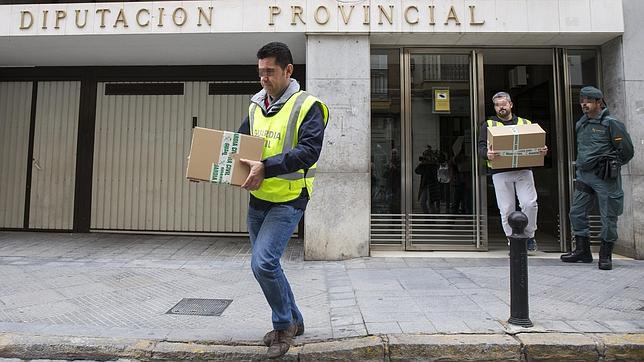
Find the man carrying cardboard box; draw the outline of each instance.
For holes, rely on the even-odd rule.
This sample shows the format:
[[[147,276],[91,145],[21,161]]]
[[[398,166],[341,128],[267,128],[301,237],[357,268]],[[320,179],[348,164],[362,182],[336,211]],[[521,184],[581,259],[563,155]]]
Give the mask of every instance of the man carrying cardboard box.
[[[287,44],[272,42],[260,48],[257,54],[259,76],[263,89],[252,97],[248,113],[238,132],[263,137],[265,141],[261,162],[241,159],[250,167],[250,174],[241,187],[251,191],[247,220],[252,250],[251,268],[272,310],[273,330],[265,335],[263,341],[269,348],[267,354],[268,358],[276,358],[283,355],[289,350],[293,337],[304,333],[304,323],[288,281],[280,265],[280,259],[290,238],[298,224],[313,190],[313,183],[318,159],[322,148],[324,132],[328,118],[328,108],[322,101],[300,89],[298,82],[291,78],[293,71],[293,59]]]
[[[528,237],[528,251],[534,253],[537,249],[537,244],[534,237],[537,227],[536,223],[538,210],[537,195],[534,183],[533,173],[530,168],[519,168],[491,169],[490,162],[500,155],[488,146],[488,127],[521,125],[532,124],[529,120],[517,116],[512,113],[513,104],[510,95],[505,92],[498,92],[492,97],[496,115],[482,124],[478,142],[478,150],[479,156],[487,160],[488,170],[492,176],[497,202],[500,212],[502,225],[506,238],[512,234],[512,229],[508,223],[508,215],[516,210],[515,199],[515,193],[518,199],[522,210],[528,218],[528,224],[525,230]],[[539,154],[544,156],[547,152],[547,147],[539,148]]]

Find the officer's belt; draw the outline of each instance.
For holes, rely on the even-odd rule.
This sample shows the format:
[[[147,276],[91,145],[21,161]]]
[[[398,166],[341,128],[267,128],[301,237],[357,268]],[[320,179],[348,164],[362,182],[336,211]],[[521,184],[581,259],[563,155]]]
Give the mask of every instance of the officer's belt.
[[[575,185],[575,189],[585,193],[587,193],[591,195],[595,194],[595,191],[592,187],[585,183],[581,181],[577,180],[575,180],[574,187]]]

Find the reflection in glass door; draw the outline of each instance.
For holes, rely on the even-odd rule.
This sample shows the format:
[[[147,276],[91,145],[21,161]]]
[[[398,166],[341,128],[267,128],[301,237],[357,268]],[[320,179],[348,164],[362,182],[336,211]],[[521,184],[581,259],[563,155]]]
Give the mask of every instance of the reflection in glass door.
[[[408,88],[405,116],[408,127],[405,154],[406,159],[405,208],[408,221],[408,233],[406,250],[469,249],[477,247],[477,227],[475,207],[475,155],[473,139],[472,80],[471,53],[438,53],[414,50],[408,53],[408,70],[405,84]]]

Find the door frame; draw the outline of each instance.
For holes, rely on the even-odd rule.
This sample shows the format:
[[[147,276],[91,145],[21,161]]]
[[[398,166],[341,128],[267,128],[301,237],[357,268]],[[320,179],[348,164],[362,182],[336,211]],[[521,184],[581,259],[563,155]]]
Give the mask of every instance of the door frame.
[[[561,146],[561,150],[567,153],[559,159],[560,175],[560,192],[567,197],[560,197],[560,223],[561,227],[560,240],[560,246],[561,252],[572,251],[572,231],[569,223],[568,216],[574,193],[574,183],[576,175],[576,144],[575,125],[577,120],[574,118],[572,106],[573,102],[569,66],[569,51],[581,50],[586,51],[594,51],[596,59],[595,69],[597,81],[596,87],[603,89],[602,56],[599,48],[590,46],[582,47],[553,48],[553,69],[555,77],[556,91],[561,92],[557,96],[556,106],[558,107],[558,121],[557,125],[562,127],[556,131],[565,136],[566,144]],[[599,232],[598,227],[591,224],[591,235]],[[558,141],[564,143],[564,138],[559,136]]]
[[[553,48],[553,69],[555,108],[555,115],[556,119],[555,124],[557,134],[564,136],[556,138],[557,144],[557,148],[561,154],[557,157],[558,177],[558,191],[560,196],[558,201],[559,213],[559,222],[560,232],[559,239],[561,252],[566,251],[566,240],[569,233],[568,213],[573,191],[574,162],[571,159],[573,154],[574,140],[574,128],[571,122],[566,122],[566,119],[572,119],[572,112],[568,101],[571,97],[567,56],[567,50],[563,48]]]

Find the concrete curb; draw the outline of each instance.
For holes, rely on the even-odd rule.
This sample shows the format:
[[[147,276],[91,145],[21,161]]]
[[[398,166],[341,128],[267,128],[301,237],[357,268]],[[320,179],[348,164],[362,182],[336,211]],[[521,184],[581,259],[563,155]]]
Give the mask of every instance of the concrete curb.
[[[513,337],[499,334],[493,335],[462,335],[394,335],[389,338],[389,357],[391,361],[424,361],[431,360],[452,361],[479,361],[484,360],[507,361],[516,361],[521,359],[521,344]]]
[[[521,333],[516,335],[490,334],[422,335],[403,334],[371,336],[296,345],[283,357],[283,361],[434,361],[479,361],[483,360],[510,361],[570,360],[579,361],[644,361],[644,334]],[[131,359],[143,361],[192,360],[227,361],[231,360],[248,361],[265,361],[266,347],[257,345],[226,345],[210,344],[206,341],[200,342],[190,342],[112,338],[77,337],[33,335],[13,333],[0,333],[0,358],[77,360],[81,359],[102,360]]]

